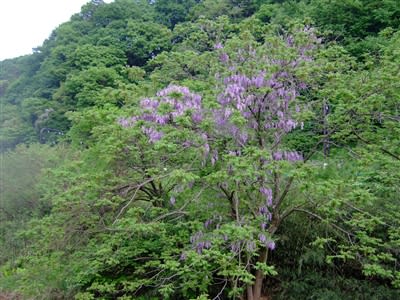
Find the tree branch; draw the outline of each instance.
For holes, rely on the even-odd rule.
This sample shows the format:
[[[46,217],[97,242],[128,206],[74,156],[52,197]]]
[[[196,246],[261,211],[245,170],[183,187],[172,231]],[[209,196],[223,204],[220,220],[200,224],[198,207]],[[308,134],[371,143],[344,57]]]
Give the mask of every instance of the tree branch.
[[[378,146],[378,150],[379,148],[383,153],[387,154],[393,158],[397,159],[395,160],[400,160],[400,156],[397,155],[386,149],[382,147]],[[359,135],[354,129],[353,132],[359,140],[360,140],[366,144],[370,145],[372,144],[371,142],[366,140]]]
[[[286,215],[290,215],[293,212],[302,212],[307,214],[321,221],[324,221],[324,219],[320,216],[316,214],[305,209],[298,208],[294,208]],[[329,225],[345,234],[350,237],[350,236],[354,236],[354,234],[350,232],[333,223],[329,223]]]
[[[126,205],[121,209],[112,224],[112,225],[116,225],[115,224],[119,218],[124,212],[131,204],[136,197],[137,194],[140,189],[145,185],[154,180],[154,178],[151,178],[138,185],[137,186],[135,191],[133,195]],[[169,175],[165,175],[158,177],[158,179],[164,178],[168,176]]]

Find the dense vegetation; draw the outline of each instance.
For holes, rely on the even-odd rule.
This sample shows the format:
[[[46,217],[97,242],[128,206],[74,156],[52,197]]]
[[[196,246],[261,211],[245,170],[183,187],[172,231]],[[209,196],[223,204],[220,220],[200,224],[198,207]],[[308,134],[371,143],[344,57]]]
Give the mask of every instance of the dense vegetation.
[[[106,5],[102,0],[92,0],[67,22],[59,26],[33,54],[0,62],[0,142],[1,146],[0,269],[0,293],[31,299],[351,299],[400,299],[400,7],[397,0],[119,0]]]

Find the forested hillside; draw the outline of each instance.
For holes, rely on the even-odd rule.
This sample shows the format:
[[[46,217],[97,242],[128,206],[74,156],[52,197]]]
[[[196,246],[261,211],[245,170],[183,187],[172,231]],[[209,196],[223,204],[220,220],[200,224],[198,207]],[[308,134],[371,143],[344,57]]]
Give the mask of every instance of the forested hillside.
[[[56,28],[33,54],[0,62],[0,299],[221,299],[400,299],[400,6],[398,0],[116,0],[108,5],[100,0],[91,0],[66,22]]]

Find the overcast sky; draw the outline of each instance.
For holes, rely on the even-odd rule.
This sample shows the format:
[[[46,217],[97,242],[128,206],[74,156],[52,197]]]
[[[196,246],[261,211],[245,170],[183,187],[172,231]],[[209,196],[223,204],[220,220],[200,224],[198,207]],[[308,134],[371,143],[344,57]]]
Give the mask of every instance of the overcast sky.
[[[49,37],[53,29],[62,23],[68,21],[73,14],[79,12],[82,6],[91,0],[0,0],[0,60],[2,60],[32,53],[32,49],[42,44],[45,39]],[[108,3],[113,0],[105,0]]]

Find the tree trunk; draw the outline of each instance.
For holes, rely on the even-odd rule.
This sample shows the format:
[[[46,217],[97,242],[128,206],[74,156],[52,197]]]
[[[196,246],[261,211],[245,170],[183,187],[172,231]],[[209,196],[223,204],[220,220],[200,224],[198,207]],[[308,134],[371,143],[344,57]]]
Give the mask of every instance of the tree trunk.
[[[256,270],[255,277],[255,281],[252,287],[250,286],[247,287],[247,300],[258,300],[265,299],[262,297],[262,293],[263,281],[266,275],[260,270]],[[264,264],[267,262],[268,254],[268,248],[265,248],[261,250],[258,260],[259,263]],[[273,236],[277,229],[280,222],[280,218],[274,218],[270,228],[269,228],[268,232]]]
[[[255,277],[255,282],[253,286],[253,299],[256,300],[260,300],[262,289],[263,281],[265,276],[261,270],[257,270],[256,273]],[[262,250],[258,261],[262,264],[265,264],[267,260],[268,250],[267,248],[263,249]]]
[[[323,133],[324,137],[323,144],[323,149],[324,157],[328,157],[330,148],[330,143],[328,134],[329,134],[328,128],[328,124],[327,117],[329,113],[330,107],[329,109],[329,105],[324,99],[323,106]]]
[[[247,300],[255,300],[253,296],[253,289],[251,285],[248,285],[247,288]]]

